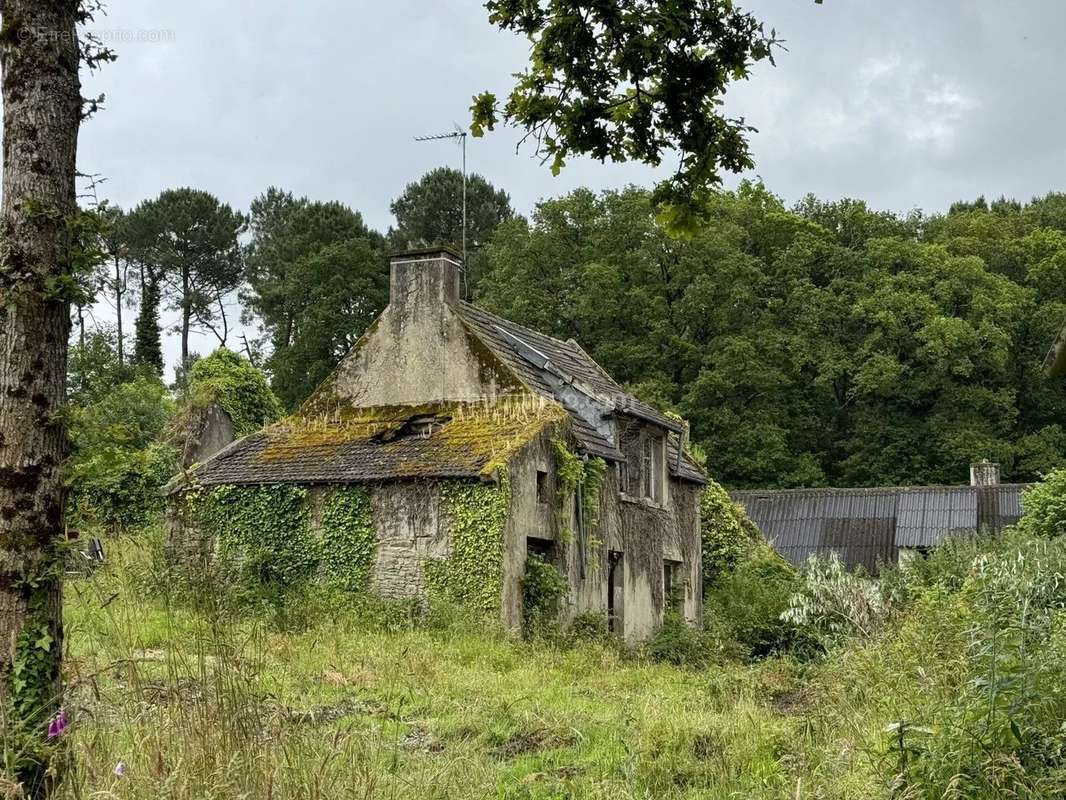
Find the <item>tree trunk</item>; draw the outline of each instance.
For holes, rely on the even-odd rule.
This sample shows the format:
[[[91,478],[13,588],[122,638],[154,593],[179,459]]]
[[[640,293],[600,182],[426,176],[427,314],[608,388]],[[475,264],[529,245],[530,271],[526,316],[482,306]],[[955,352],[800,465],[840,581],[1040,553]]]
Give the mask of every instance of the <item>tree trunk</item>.
[[[63,488],[60,471],[68,446],[63,416],[68,338],[70,331],[70,300],[47,290],[50,280],[69,272],[72,246],[68,233],[70,219],[76,211],[75,186],[76,143],[81,116],[79,54],[76,38],[77,0],[0,0],[0,63],[3,104],[3,197],[0,206],[0,710],[5,731],[26,731],[31,749],[17,773],[31,797],[47,792],[43,770],[44,744],[48,723],[60,705],[62,637],[61,568],[56,546],[64,536]]]
[[[181,355],[181,364],[183,371],[189,368],[189,353],[188,340],[189,334],[191,313],[190,280],[189,270],[187,265],[182,264],[182,302]]]
[[[116,254],[114,258],[115,262],[115,287],[116,309],[117,349],[118,363],[121,368],[124,364],[124,349],[123,332],[122,309],[122,300],[125,288],[125,285],[122,272],[120,268],[120,257]]]

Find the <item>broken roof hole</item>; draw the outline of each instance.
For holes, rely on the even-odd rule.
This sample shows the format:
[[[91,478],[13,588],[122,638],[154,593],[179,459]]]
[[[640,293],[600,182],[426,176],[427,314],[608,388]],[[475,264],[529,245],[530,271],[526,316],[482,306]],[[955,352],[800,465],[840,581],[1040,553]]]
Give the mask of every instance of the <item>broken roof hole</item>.
[[[374,436],[374,440],[380,443],[387,443],[399,439],[412,437],[429,438],[435,432],[451,421],[452,417],[448,415],[434,414],[417,414],[406,419],[397,427],[392,427]]]

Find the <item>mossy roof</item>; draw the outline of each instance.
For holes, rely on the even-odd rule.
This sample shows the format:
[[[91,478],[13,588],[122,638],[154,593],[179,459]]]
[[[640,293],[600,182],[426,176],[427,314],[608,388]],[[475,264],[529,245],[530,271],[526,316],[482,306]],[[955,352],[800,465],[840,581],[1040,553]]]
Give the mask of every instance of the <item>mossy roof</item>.
[[[528,396],[496,403],[455,403],[334,409],[334,413],[313,415],[298,414],[234,443],[194,470],[195,482],[202,485],[252,485],[278,483],[318,484],[371,482],[401,479],[465,478],[488,479],[523,446],[548,427],[566,420],[566,413],[558,404]]]

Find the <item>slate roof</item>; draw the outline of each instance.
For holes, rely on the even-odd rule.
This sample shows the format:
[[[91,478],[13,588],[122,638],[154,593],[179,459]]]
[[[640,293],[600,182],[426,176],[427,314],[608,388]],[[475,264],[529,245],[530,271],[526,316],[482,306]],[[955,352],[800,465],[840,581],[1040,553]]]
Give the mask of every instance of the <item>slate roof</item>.
[[[555,406],[513,408],[502,413],[498,405],[451,403],[415,407],[398,406],[357,409],[343,421],[304,421],[295,417],[235,442],[195,469],[196,481],[203,485],[254,485],[274,483],[322,484],[331,483],[355,483],[408,478],[488,478],[514,451],[547,426],[564,418]],[[438,421],[413,431],[407,423],[413,416]]]
[[[823,555],[834,550],[849,568],[860,566],[874,573],[881,563],[895,563],[900,548],[922,548],[935,546],[950,536],[971,536],[982,530],[997,532],[1022,517],[1020,500],[1025,484],[1000,484],[992,487],[954,486],[733,491],[731,497],[744,506],[749,516],[778,551],[793,564],[802,565],[810,555]]]
[[[675,433],[668,440],[669,469],[672,475],[679,479],[706,484],[706,476],[685,454],[678,460],[678,444],[676,438],[684,429],[682,424],[629,394],[573,340],[561,341],[495,315],[467,302],[461,302],[458,310],[461,317],[505,365],[516,373],[523,382],[533,390],[547,397],[554,396],[552,380],[562,380],[589,391],[604,400],[613,413],[638,417]],[[624,455],[591,424],[575,413],[570,413],[574,433],[580,444],[589,454],[616,461],[625,461]],[[522,343],[547,359],[541,366],[523,356],[518,349]]]

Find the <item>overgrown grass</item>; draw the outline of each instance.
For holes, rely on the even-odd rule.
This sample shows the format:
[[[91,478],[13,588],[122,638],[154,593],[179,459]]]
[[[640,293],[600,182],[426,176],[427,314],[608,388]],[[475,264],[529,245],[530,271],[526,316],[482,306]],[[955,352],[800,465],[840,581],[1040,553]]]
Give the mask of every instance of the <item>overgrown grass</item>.
[[[586,640],[557,636],[526,643],[448,612],[417,620],[410,607],[354,602],[316,593],[242,612],[223,587],[184,585],[159,568],[147,539],[112,541],[110,562],[94,576],[70,581],[67,588],[68,707],[74,720],[65,737],[75,766],[62,791],[71,798],[738,798],[1041,797],[1061,794],[1053,739],[1063,708],[1055,655],[1063,649],[1055,573],[1066,573],[1066,549],[1016,538],[993,545],[960,547],[911,573],[884,579],[886,595],[901,598],[885,625],[805,663],[783,654],[752,663],[712,630],[686,642],[682,667],[653,661],[654,647],[631,654],[593,634]],[[1030,633],[997,643],[993,657],[1013,657],[1011,678],[1030,693],[996,701],[991,716],[983,683],[989,665],[987,603],[1000,607],[998,626],[1018,632],[1015,611],[1024,608]],[[1039,647],[1033,636],[1045,638],[1046,657],[1017,661],[1018,646]],[[1000,603],[996,593],[1009,583],[1018,602]],[[990,755],[966,746],[967,737],[981,739]],[[1012,718],[1025,746],[1010,741]]]

